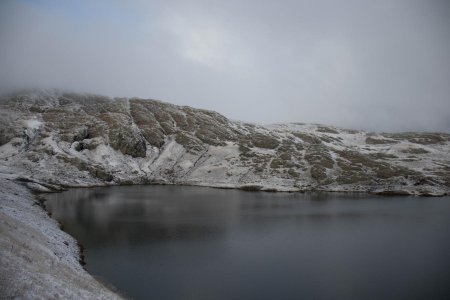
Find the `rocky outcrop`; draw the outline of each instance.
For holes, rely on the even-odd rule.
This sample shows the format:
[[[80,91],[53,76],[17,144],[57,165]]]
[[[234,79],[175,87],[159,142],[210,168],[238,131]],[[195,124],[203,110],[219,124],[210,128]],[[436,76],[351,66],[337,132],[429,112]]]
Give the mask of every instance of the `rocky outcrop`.
[[[174,105],[155,100],[132,98],[111,98],[94,95],[38,90],[6,95],[0,99],[0,164],[13,169],[24,178],[58,186],[79,186],[152,183],[185,184],[245,188],[249,186],[264,190],[295,191],[307,190],[388,192],[430,195],[448,194],[450,187],[450,135],[442,133],[370,133],[313,124],[280,124],[265,126],[233,121],[215,112]]]

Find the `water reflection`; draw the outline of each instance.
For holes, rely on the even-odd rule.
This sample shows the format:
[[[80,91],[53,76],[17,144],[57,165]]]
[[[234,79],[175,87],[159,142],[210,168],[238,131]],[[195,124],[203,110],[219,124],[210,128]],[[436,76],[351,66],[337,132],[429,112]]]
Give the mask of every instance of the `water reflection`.
[[[78,239],[86,248],[87,267],[89,271],[107,279],[132,297],[145,299],[151,296],[156,299],[368,299],[446,299],[450,294],[450,287],[447,283],[450,273],[450,198],[379,197],[357,194],[328,194],[324,193],[290,194],[260,193],[192,187],[160,186],[130,186],[87,189],[75,189],[64,193],[50,195],[46,204],[53,216],[64,224],[66,230]]]

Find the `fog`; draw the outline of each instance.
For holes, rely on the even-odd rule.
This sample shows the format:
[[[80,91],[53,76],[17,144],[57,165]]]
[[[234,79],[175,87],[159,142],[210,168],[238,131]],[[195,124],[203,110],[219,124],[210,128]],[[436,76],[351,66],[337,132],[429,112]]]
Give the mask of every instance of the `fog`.
[[[68,89],[74,91],[119,96],[152,98],[183,105],[215,110],[230,118],[264,124],[279,122],[310,122],[377,131],[450,131],[450,1],[391,0],[369,1],[354,0],[282,1],[242,0],[238,1],[128,1],[2,0],[0,4],[0,90],[34,87]]]

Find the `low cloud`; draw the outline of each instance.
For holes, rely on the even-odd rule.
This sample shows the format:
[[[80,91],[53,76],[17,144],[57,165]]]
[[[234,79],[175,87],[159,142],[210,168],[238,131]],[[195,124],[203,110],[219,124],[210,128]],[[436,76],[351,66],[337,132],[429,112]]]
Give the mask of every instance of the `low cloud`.
[[[312,122],[377,131],[395,131],[418,130],[450,132],[450,5],[445,1],[363,1],[349,0],[337,2],[329,0],[311,1],[132,1],[78,1],[74,3],[50,0],[5,0],[0,5],[0,89],[31,87],[59,88],[118,96],[135,96],[159,99],[174,103],[215,110],[231,118],[260,123],[289,122]]]

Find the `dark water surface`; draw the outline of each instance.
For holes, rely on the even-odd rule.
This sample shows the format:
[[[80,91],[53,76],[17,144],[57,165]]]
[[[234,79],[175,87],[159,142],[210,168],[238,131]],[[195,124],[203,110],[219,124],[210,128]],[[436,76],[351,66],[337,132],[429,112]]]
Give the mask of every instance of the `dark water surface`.
[[[358,194],[280,194],[194,187],[160,186],[129,186],[86,189],[75,189],[59,194],[49,195],[46,205],[55,218],[64,224],[64,229],[85,245],[86,267],[90,273],[104,278],[130,297],[137,299],[371,299],[450,299],[450,198],[386,197]]]

